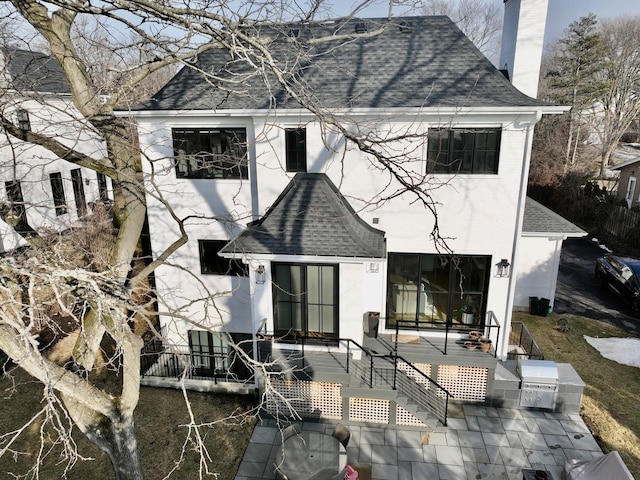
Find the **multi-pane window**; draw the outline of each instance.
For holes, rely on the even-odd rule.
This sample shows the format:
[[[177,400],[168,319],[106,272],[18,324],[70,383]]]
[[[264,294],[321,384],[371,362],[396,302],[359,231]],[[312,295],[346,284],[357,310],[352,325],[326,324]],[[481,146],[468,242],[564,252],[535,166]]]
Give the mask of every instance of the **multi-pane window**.
[[[306,142],[306,128],[287,128],[285,132],[286,158],[286,170],[289,172],[307,172]]]
[[[7,194],[7,200],[9,204],[10,213],[24,222],[27,222],[26,212],[21,185],[19,181],[11,181],[5,182],[5,186]]]
[[[217,253],[229,242],[225,240],[198,240],[201,271],[202,274],[232,275],[237,276],[248,276],[247,266],[239,260],[220,257]]]
[[[428,134],[427,173],[447,173],[454,174],[458,173],[475,174],[496,174],[498,170],[501,130],[497,128],[470,128],[466,129],[430,129]]]
[[[462,256],[454,257],[428,254],[391,253],[388,257],[388,326],[393,326],[397,323],[400,328],[444,328],[446,324],[463,323],[462,313],[471,312],[475,315],[473,323],[482,323],[490,269],[490,256]],[[470,309],[463,312],[463,307]]]
[[[108,189],[106,176],[98,171],[97,173],[97,180],[99,196],[99,199],[104,202],[109,200],[108,193]]]
[[[53,198],[56,215],[59,216],[67,213],[67,208],[64,187],[62,176],[60,172],[56,172],[49,175]]]
[[[182,129],[174,128],[172,131],[173,145],[176,164],[176,175],[180,178],[187,178],[210,179],[216,178],[227,179],[248,179],[248,169],[246,139],[246,128],[192,128]]]
[[[27,110],[21,109],[16,112],[16,116],[18,121],[18,125],[21,131],[26,132],[31,131],[31,127],[29,114]]]
[[[278,334],[284,336],[293,334],[317,338],[336,338],[338,333],[338,271],[336,265],[314,265],[273,263],[274,282],[273,286],[275,329]]]
[[[222,340],[221,336],[215,335],[207,331],[195,330],[189,330],[189,345],[191,353],[191,362],[195,375],[204,376],[227,375],[230,364],[230,350],[228,342]]]
[[[81,168],[71,170],[72,188],[73,186],[75,204],[77,212],[78,217],[83,217],[86,213],[86,200],[83,182]]]

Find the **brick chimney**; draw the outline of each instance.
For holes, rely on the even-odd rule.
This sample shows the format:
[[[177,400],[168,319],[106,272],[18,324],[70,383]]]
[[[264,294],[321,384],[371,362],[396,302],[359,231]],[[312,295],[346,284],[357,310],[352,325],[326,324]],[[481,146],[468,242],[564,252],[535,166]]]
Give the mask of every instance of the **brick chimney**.
[[[542,55],[548,4],[548,0],[504,0],[504,20],[499,68],[506,71],[510,80],[514,86],[524,93],[535,98],[537,94]]]

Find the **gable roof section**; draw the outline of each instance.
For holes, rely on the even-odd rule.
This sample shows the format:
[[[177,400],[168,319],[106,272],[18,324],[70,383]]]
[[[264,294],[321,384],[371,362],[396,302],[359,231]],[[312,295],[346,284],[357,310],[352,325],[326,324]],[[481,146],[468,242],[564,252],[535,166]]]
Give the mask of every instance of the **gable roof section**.
[[[255,35],[261,37],[280,66],[292,72],[288,82],[304,96],[306,102],[326,108],[348,108],[501,107],[524,107],[547,106],[551,104],[528,97],[516,89],[471,42],[447,16],[427,16],[386,19],[349,19],[333,23],[279,24],[264,25],[255,30]],[[287,95],[271,74],[265,79],[255,73],[255,69],[244,59],[230,57],[226,49],[214,48],[199,55],[195,62],[197,69],[185,67],[149,101],[132,110],[189,110],[236,109],[300,108],[299,104]],[[312,44],[309,40],[333,37],[342,39]],[[355,35],[356,29],[364,25],[368,33]],[[206,80],[198,68],[212,75]],[[290,31],[298,31],[298,37],[291,37]],[[380,27],[384,27],[381,33],[371,34]]]
[[[20,49],[5,48],[1,50],[2,58],[1,64],[4,79],[8,83],[5,87],[18,91],[68,94],[72,92],[60,65],[54,58],[43,53]]]
[[[634,143],[630,143],[626,144],[620,144],[614,152],[614,156],[616,160],[620,160],[620,163],[607,167],[611,170],[620,170],[625,167],[632,165],[634,165],[640,161],[640,144]]]
[[[273,254],[342,257],[384,258],[385,254],[384,232],[370,226],[360,218],[325,174],[298,173],[291,181],[262,219],[252,223],[241,233],[220,251],[221,256],[234,256],[234,254]]]
[[[527,197],[525,202],[525,206],[522,231],[523,235],[534,236],[551,236],[574,237],[581,237],[587,235],[586,232],[556,213],[531,198]]]

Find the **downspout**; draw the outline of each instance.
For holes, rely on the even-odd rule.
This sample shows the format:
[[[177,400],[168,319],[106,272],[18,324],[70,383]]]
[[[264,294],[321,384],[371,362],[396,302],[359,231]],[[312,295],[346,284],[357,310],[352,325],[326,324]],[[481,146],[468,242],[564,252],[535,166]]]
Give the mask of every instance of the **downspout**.
[[[507,300],[504,316],[504,330],[502,333],[502,344],[500,350],[500,359],[505,361],[508,346],[515,293],[517,265],[517,261],[521,238],[527,187],[528,181],[528,174],[530,165],[533,135],[535,124],[539,122],[542,117],[542,112],[539,110],[535,112],[535,121],[530,122],[526,130],[525,146],[524,150],[521,174],[521,184],[520,184],[517,210],[516,227],[514,232],[511,262],[511,273],[509,277]],[[508,324],[509,330],[506,329]]]

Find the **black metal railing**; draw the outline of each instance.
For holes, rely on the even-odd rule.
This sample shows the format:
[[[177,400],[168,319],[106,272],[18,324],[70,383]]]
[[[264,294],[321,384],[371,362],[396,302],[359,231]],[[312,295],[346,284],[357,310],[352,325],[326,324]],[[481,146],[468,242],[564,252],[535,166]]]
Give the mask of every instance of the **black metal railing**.
[[[510,350],[507,354],[507,358],[511,360],[518,359],[544,360],[544,355],[542,351],[535,341],[535,340],[524,324],[520,322],[513,322],[511,325],[511,331],[509,337],[509,342]]]
[[[316,337],[297,336],[288,338],[286,343],[295,344],[299,349],[299,354],[296,358],[300,360],[302,369],[306,368],[306,360],[305,349],[310,344],[316,346],[320,345],[335,346],[342,345],[346,350],[346,362],[345,367],[346,373],[353,373],[362,383],[370,388],[383,387],[390,387],[406,396],[426,411],[432,413],[443,425],[447,426],[448,406],[450,393],[443,387],[402,357],[396,354],[379,354],[371,351],[353,339],[347,338],[321,339]],[[364,356],[358,361],[352,361],[352,354],[359,351]],[[399,370],[398,365],[403,365],[405,369],[411,371],[411,376]],[[421,379],[425,386],[421,385],[415,379]],[[264,337],[268,337],[265,332]]]
[[[141,377],[183,378],[214,381],[214,383],[225,382],[244,383],[252,379],[252,375],[233,351],[228,353],[192,354],[188,346],[173,346],[166,348],[161,341],[154,340],[146,343],[141,354]]]
[[[395,322],[395,336],[394,349],[397,354],[399,334],[412,330],[422,332],[430,330],[436,330],[434,326],[441,326],[436,331],[444,331],[445,335],[444,347],[442,353],[447,356],[448,352],[449,336],[452,331],[456,333],[478,330],[482,331],[484,335],[490,338],[494,346],[491,352],[493,356],[497,358],[497,345],[499,345],[501,330],[501,326],[493,311],[487,311],[485,315],[485,320],[484,324],[454,324],[448,321],[428,321],[412,319],[408,320],[397,319]]]

